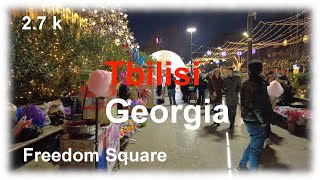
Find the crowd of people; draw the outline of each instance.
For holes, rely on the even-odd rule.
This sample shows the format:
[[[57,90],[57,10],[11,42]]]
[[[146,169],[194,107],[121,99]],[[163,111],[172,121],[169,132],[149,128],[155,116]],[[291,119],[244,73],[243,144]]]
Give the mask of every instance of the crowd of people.
[[[213,109],[217,105],[222,104],[222,98],[225,94],[225,104],[228,108],[228,113],[230,125],[229,130],[233,130],[238,105],[240,96],[240,102],[241,116],[245,125],[246,129],[250,136],[250,143],[244,151],[242,159],[240,161],[239,165],[236,169],[240,171],[243,170],[248,170],[247,166],[247,162],[250,162],[249,170],[257,170],[259,165],[259,160],[263,150],[264,144],[268,145],[272,143],[269,137],[271,129],[270,124],[273,122],[275,102],[278,105],[288,105],[294,101],[294,94],[286,73],[279,75],[275,74],[271,71],[265,74],[262,74],[263,67],[261,61],[251,61],[248,66],[248,73],[246,78],[242,78],[234,73],[234,71],[232,67],[225,68],[226,74],[223,78],[221,75],[220,69],[217,68],[207,74],[201,73],[199,77],[199,85],[195,86],[191,77],[191,82],[187,85],[180,87],[182,94],[182,98],[185,103],[190,103],[191,100],[196,100],[198,105],[205,105],[205,99],[209,98],[212,105],[212,109],[213,113],[217,113]],[[270,97],[268,93],[267,88],[272,81],[276,81],[280,83],[283,89],[283,92],[281,96],[276,98]],[[175,92],[176,86],[174,82],[175,78],[172,73],[171,80],[171,85],[167,87],[170,105],[176,105]],[[221,126],[217,123],[214,123],[213,126]],[[189,72],[188,76],[192,76]]]

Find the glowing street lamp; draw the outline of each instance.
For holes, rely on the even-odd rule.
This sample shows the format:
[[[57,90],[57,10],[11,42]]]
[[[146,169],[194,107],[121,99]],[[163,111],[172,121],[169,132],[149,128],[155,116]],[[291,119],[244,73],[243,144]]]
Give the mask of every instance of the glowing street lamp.
[[[160,38],[156,38],[156,43],[159,44],[160,42]]]
[[[188,28],[187,27],[187,31],[191,33],[191,34],[196,31],[196,28],[192,27]]]
[[[248,33],[247,32],[243,32],[243,34],[241,34],[247,38],[248,37]]]
[[[191,37],[190,45],[191,53],[191,75],[193,75],[193,68],[192,67],[193,63],[193,59],[192,54],[193,54],[192,50],[192,33],[196,31],[196,28],[194,27],[191,27],[187,28],[187,33],[188,31],[191,35],[190,37]]]

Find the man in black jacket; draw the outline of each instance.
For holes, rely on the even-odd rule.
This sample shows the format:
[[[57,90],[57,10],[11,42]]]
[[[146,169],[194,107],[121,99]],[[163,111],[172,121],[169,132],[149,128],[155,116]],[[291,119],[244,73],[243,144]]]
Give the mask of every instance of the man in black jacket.
[[[182,100],[185,102],[187,102],[187,87],[188,89],[187,85],[180,85],[180,89],[182,93]],[[185,82],[185,79],[182,79],[181,77],[180,81],[181,83]]]
[[[205,101],[205,96],[204,98],[205,92],[206,88],[207,90],[208,79],[206,77],[205,78],[203,74],[200,74],[199,79],[198,94],[198,99],[197,104],[200,105],[204,105]]]
[[[228,77],[224,78],[224,88],[222,89],[226,96],[225,101],[228,108],[228,113],[230,124],[229,129],[232,130],[233,130],[234,126],[237,108],[239,98],[238,94],[240,90],[241,82],[240,76],[234,75],[232,67],[228,67],[227,70],[227,76]]]
[[[239,164],[239,166],[235,169],[240,170],[248,169],[246,167],[248,160],[250,163],[250,170],[257,170],[259,165],[260,158],[263,150],[264,141],[265,141],[268,125],[273,117],[273,112],[269,97],[267,91],[267,84],[264,79],[260,77],[262,70],[262,63],[258,61],[253,61],[248,64],[249,75],[249,79],[245,81],[241,87],[240,93],[241,115],[247,130],[250,136],[250,142],[248,146],[245,150]]]

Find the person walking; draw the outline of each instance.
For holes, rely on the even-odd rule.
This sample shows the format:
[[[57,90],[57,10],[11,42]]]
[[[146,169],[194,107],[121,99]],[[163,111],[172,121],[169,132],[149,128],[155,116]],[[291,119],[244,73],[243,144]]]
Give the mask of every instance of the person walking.
[[[183,97],[184,103],[188,103],[189,102],[190,94],[189,88],[190,84],[190,81],[189,83],[183,86],[184,94],[183,92]],[[191,74],[189,73],[187,75],[189,78],[191,82]],[[185,82],[185,80],[182,81]]]
[[[243,170],[247,170],[247,162],[250,162],[249,170],[254,171],[258,170],[260,160],[263,149],[264,141],[265,141],[268,128],[268,124],[273,118],[273,111],[272,107],[267,90],[267,84],[264,80],[260,75],[262,71],[262,63],[259,61],[253,61],[248,64],[249,79],[244,82],[241,87],[240,92],[240,96],[241,116],[243,119],[247,131],[250,136],[250,140],[249,144],[245,150],[242,157],[236,170],[240,171]]]
[[[240,92],[241,80],[239,76],[234,75],[232,67],[229,67],[225,70],[227,70],[227,76],[228,77],[224,78],[224,86],[223,91],[226,96],[226,101],[225,101],[228,108],[228,115],[230,124],[229,129],[232,130],[233,130],[234,126],[237,108],[239,97],[238,93]]]
[[[157,97],[157,104],[160,105],[164,103],[164,95],[162,93],[162,85],[157,85],[156,91]]]
[[[206,90],[208,85],[208,81],[206,77],[205,78],[203,74],[200,74],[199,79],[198,94],[198,100],[197,104],[200,105],[204,105],[205,101],[205,90]]]
[[[213,109],[210,111],[213,111],[216,113],[216,111],[214,111],[214,106],[222,104],[222,95],[223,81],[220,75],[220,70],[217,68],[213,70],[213,73],[211,78],[208,83],[208,87],[210,94],[211,97],[215,97],[210,99],[212,100]],[[220,124],[215,122],[214,122],[213,126],[214,125],[220,126]]]
[[[171,73],[171,77],[170,80],[167,80],[172,82],[170,83],[172,84],[168,85],[167,90],[168,88],[168,93],[170,104],[170,105],[174,104],[172,105],[176,105],[175,94],[175,89],[176,85],[175,82],[175,78],[173,74],[174,73]]]
[[[209,99],[210,97],[209,98],[210,93],[208,89],[208,85],[209,81],[210,80],[212,75],[209,73],[207,73],[205,77],[205,81],[207,82],[207,86],[205,92],[204,93],[204,97],[205,99]],[[205,103],[206,105],[208,104],[206,103]]]
[[[186,102],[186,98],[187,94],[186,89],[186,85],[180,85],[180,89],[182,94],[182,99],[185,103]],[[182,83],[185,82],[185,79],[180,78],[182,79],[178,80]]]

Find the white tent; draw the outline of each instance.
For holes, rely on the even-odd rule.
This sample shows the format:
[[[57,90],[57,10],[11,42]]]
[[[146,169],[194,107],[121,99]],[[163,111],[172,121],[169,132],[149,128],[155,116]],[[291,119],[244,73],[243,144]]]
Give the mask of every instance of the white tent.
[[[180,56],[175,53],[171,51],[165,50],[159,50],[161,51],[154,52],[151,56],[158,61],[161,61],[162,63],[162,69],[165,69],[166,67],[166,61],[170,61],[171,63],[171,73],[175,74],[174,73],[176,69],[181,67],[186,68],[186,66],[180,57]],[[182,74],[182,71],[181,72]]]
[[[171,63],[171,67],[170,65],[171,71],[171,73],[176,74],[174,73],[176,69],[181,67],[186,68],[186,66],[180,57],[180,56],[175,53],[171,51],[165,50],[161,50],[156,52],[155,52],[150,56],[153,58],[157,60],[162,62],[162,69],[166,69],[166,61],[170,61]],[[180,86],[178,84],[176,87],[176,90],[180,90]],[[163,78],[163,82],[164,84],[166,80],[164,76]],[[180,73],[184,73],[182,70]]]

